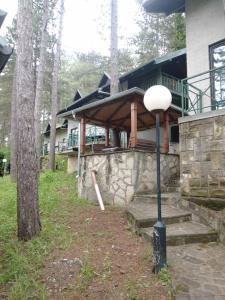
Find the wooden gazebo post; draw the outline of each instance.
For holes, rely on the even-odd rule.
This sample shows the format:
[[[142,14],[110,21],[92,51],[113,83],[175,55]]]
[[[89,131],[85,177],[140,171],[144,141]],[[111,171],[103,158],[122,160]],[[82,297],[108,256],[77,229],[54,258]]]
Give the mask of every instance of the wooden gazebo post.
[[[169,151],[169,116],[168,111],[167,111],[163,113],[163,147],[164,153],[168,153]]]
[[[106,126],[105,129],[106,138],[105,142],[105,146],[108,147],[109,147],[109,137],[110,139],[109,134],[109,129],[110,131],[109,126]]]
[[[81,125],[80,140],[80,151],[82,155],[85,154],[86,142],[86,122],[85,117],[82,117],[81,120]]]
[[[135,148],[137,143],[137,103],[136,101],[131,103],[131,127],[130,140],[130,144],[131,148]]]

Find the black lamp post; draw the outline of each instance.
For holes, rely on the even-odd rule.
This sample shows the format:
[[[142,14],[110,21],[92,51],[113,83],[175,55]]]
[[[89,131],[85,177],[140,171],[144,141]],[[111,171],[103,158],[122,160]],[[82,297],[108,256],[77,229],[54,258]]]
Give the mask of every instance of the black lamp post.
[[[157,206],[158,210],[157,221],[153,228],[153,250],[154,268],[154,272],[157,273],[163,268],[167,266],[166,243],[166,225],[162,222],[161,203],[161,194],[160,171],[160,112],[165,111],[168,109],[172,101],[172,96],[169,90],[165,87],[160,85],[155,85],[157,86],[153,86],[146,91],[144,98],[144,105],[148,111],[155,112],[156,120],[156,149],[157,171]]]

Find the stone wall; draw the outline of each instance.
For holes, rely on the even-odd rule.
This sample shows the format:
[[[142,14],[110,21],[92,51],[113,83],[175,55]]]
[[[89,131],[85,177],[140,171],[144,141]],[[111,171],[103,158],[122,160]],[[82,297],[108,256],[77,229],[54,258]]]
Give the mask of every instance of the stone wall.
[[[118,205],[125,206],[133,199],[134,193],[141,193],[143,192],[156,193],[156,153],[148,153],[141,151],[128,151],[104,154],[84,155],[86,156],[81,157],[81,173],[78,182],[78,193],[80,197],[95,201],[97,200],[91,176],[91,171],[94,170],[97,172],[97,180],[104,202]],[[179,156],[170,154],[161,154],[161,171],[162,191],[164,191],[172,178],[176,178],[179,177]]]
[[[189,200],[214,209],[219,209],[225,206],[225,110],[224,109],[216,111],[187,117],[179,119],[180,133],[180,157],[181,187],[181,195]]]

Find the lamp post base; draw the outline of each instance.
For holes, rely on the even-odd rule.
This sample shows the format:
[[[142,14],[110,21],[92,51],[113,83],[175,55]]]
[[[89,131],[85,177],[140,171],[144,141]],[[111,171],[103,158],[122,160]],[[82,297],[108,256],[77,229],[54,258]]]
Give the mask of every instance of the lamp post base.
[[[161,221],[157,221],[153,228],[153,260],[154,266],[153,271],[154,273],[158,273],[161,269],[167,267],[167,263],[166,244],[166,227]]]

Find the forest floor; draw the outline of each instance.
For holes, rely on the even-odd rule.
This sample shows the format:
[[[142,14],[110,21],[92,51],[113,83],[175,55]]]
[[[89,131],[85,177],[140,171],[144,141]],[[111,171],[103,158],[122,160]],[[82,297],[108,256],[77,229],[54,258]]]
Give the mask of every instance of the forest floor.
[[[101,212],[98,206],[92,205],[86,201],[77,198],[74,180],[74,176],[69,176],[61,172],[52,173],[47,172],[41,175],[40,184],[40,211],[43,230],[40,236],[28,242],[19,242],[16,238],[16,194],[15,185],[10,182],[9,178],[0,178],[0,299],[51,299],[80,300],[84,299],[97,300],[158,300],[165,299],[170,281],[169,275],[165,272],[157,276],[152,273],[151,246],[141,238],[135,235],[128,224],[124,211],[118,208],[107,206],[106,211]]]

